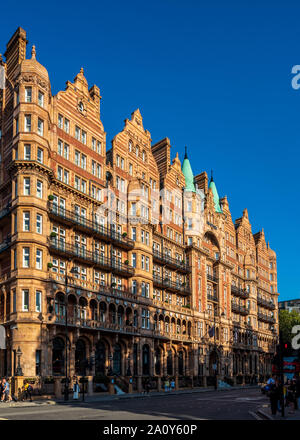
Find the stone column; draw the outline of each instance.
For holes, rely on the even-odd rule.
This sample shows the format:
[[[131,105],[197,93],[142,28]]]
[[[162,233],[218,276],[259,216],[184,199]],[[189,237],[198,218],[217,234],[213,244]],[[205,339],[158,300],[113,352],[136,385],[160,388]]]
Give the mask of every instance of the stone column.
[[[62,397],[62,389],[61,378],[55,378],[54,381],[54,392],[55,396],[57,399],[61,399]]]
[[[87,377],[88,381],[88,387],[87,394],[88,396],[92,396],[94,394],[93,389],[93,376],[89,376]]]

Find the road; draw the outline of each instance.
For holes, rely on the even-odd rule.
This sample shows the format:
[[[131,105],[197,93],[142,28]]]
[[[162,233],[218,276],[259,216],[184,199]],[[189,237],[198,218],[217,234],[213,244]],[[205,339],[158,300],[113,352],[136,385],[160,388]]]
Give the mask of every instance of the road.
[[[258,388],[227,391],[209,391],[198,393],[160,396],[156,397],[146,396],[145,397],[88,403],[79,402],[66,404],[47,405],[27,407],[8,407],[6,403],[0,403],[0,419],[9,420],[122,420],[255,420],[254,413],[258,407],[268,403],[268,399],[260,393]]]

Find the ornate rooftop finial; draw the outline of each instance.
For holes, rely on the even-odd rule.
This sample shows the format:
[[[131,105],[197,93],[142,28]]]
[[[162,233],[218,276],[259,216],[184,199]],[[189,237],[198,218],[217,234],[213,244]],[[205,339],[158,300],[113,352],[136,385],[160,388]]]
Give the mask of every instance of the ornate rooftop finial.
[[[211,182],[215,181],[213,179],[213,171],[211,168]]]
[[[185,154],[184,159],[188,159],[187,152],[187,146],[185,146]]]
[[[84,71],[83,67],[81,67],[80,72],[83,76],[84,73]]]
[[[36,52],[35,45],[33,45],[32,48],[31,55],[31,59],[36,59]]]

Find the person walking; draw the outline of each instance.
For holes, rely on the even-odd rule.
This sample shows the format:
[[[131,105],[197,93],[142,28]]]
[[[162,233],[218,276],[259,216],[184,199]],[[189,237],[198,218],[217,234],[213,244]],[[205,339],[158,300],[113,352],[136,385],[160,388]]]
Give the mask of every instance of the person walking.
[[[10,394],[10,389],[9,382],[5,379],[3,379],[4,390],[3,395],[2,401],[12,401],[12,398]]]
[[[78,380],[77,377],[73,386],[73,400],[78,400],[79,396],[80,387],[79,386]]]
[[[171,391],[174,391],[175,389],[175,382],[173,378],[170,383],[170,387]]]
[[[278,408],[278,401],[280,397],[279,394],[279,384],[277,380],[275,381],[270,383],[270,388],[269,392],[271,411],[272,415],[276,415]]]
[[[149,394],[151,387],[150,381],[151,380],[147,379],[145,387],[146,387],[147,396],[148,394],[149,396]]]
[[[169,381],[167,378],[165,381],[165,392],[168,392],[169,390]]]
[[[0,401],[3,401],[4,389],[3,379],[1,379],[0,384]]]

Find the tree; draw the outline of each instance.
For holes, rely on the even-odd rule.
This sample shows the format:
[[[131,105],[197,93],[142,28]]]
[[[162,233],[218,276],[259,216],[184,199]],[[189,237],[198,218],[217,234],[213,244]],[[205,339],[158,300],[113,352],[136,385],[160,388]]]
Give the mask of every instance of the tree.
[[[292,334],[292,330],[293,326],[298,325],[300,325],[300,317],[299,313],[294,310],[293,309],[290,313],[288,310],[280,310],[279,315],[279,328],[282,333],[282,343],[285,344],[290,344],[293,336]]]

